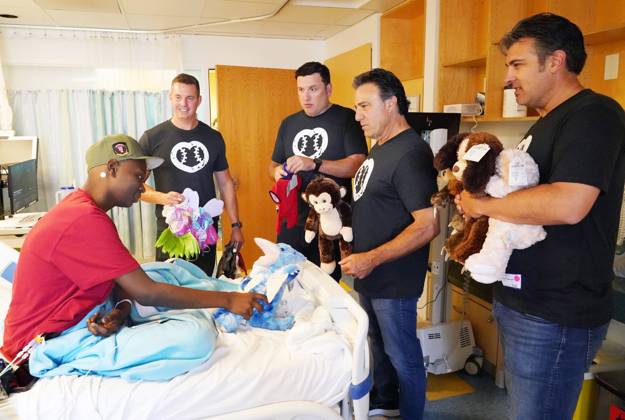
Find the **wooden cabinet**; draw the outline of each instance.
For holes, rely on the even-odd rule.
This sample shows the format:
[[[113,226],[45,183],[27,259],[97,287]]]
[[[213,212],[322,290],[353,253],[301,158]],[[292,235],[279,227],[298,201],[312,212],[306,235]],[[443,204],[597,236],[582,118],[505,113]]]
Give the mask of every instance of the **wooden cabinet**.
[[[423,96],[423,86],[425,38],[425,0],[408,0],[388,11],[382,15],[380,23],[380,66],[394,73],[402,82],[408,96]]]
[[[496,367],[500,364],[501,354],[499,347],[498,333],[492,312],[492,305],[489,303],[470,294],[463,295],[463,290],[453,285],[449,285],[451,292],[451,313],[450,320],[455,320],[466,319],[470,321],[477,346],[483,350],[486,363],[485,366],[486,370],[493,374]]]
[[[502,107],[505,70],[505,60],[497,45],[502,36],[513,27],[516,22],[525,17],[541,12],[549,11],[566,17],[578,25],[584,34],[588,57],[586,66],[579,78],[585,86],[612,97],[625,105],[625,83],[622,75],[625,70],[625,58],[620,60],[619,78],[612,80],[604,80],[604,64],[606,54],[625,53],[625,0],[610,1],[598,0],[441,0],[440,19],[439,70],[437,110],[441,111],[444,104],[475,102],[477,92],[485,92],[486,102],[484,115],[479,119],[487,121],[519,120],[502,118]]]

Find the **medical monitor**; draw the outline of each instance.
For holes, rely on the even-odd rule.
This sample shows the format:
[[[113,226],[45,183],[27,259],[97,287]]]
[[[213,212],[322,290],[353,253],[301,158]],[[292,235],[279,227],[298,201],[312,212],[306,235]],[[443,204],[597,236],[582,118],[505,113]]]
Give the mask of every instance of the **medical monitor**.
[[[38,201],[37,172],[37,160],[31,159],[21,162],[7,165],[7,171],[8,195],[11,214],[15,214],[21,210],[26,208]]]

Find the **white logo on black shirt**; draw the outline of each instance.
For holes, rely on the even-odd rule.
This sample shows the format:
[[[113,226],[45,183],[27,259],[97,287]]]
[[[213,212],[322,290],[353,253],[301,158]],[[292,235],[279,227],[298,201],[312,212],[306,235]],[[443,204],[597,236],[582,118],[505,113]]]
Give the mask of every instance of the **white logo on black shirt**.
[[[532,141],[532,135],[530,135],[524,139],[517,145],[516,149],[521,150],[525,152],[527,152],[528,149]]]
[[[363,195],[366,188],[372,172],[374,167],[374,160],[370,158],[364,161],[358,170],[354,178],[353,191],[353,198],[355,202]]]
[[[324,128],[318,127],[313,129],[304,129],[297,133],[293,141],[292,147],[294,155],[307,157],[312,159],[321,157],[328,145],[328,136],[327,132]]]
[[[170,160],[176,168],[188,173],[194,173],[205,167],[209,161],[209,153],[205,145],[197,141],[192,141],[190,142],[178,142],[172,149],[170,155]]]

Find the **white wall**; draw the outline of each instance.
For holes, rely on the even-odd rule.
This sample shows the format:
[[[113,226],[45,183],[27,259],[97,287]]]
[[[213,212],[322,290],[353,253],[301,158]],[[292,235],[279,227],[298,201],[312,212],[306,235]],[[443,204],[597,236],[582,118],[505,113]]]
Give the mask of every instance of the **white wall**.
[[[307,61],[316,61],[324,59],[324,41],[231,37],[199,36],[184,36],[182,41],[184,65],[188,68],[200,68],[204,66],[213,67],[217,64],[229,65],[295,69]]]
[[[325,51],[324,60],[346,52],[367,43],[372,43],[372,68],[380,67],[380,20],[381,14],[376,13],[347,29],[329,38],[325,42]]]

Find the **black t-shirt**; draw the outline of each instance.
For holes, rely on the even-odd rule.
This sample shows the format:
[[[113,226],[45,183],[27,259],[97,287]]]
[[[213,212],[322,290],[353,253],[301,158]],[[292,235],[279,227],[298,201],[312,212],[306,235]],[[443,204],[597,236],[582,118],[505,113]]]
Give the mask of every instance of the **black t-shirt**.
[[[590,185],[600,189],[600,194],[587,216],[578,224],[545,226],[547,238],[527,249],[514,251],[506,271],[510,274],[521,274],[521,289],[515,289],[498,284],[495,289],[496,299],[515,310],[571,327],[589,328],[609,322],[612,312],[612,269],[625,176],[625,114],[618,103],[607,97],[588,90],[583,90],[554,109],[532,126],[519,146],[530,153],[539,166],[541,183],[569,182]]]
[[[327,160],[339,160],[354,154],[367,154],[367,146],[365,138],[361,128],[355,119],[355,112],[347,108],[334,104],[323,113],[314,117],[307,116],[304,111],[297,112],[284,119],[280,126],[275,143],[272,160],[277,163],[284,163],[289,157],[296,155]],[[290,230],[283,226],[278,237],[278,241],[287,243],[311,259],[316,251],[316,239],[310,246],[304,243],[304,226],[309,210],[309,205],[299,196],[298,201],[298,218],[297,225]],[[344,201],[351,203],[351,178],[340,178],[324,174],[323,175],[333,179],[346,188],[347,194]],[[308,184],[318,173],[314,171],[298,172],[302,179],[301,193]]]
[[[353,212],[354,252],[364,252],[377,247],[393,239],[414,221],[411,212],[430,207],[430,197],[436,190],[436,173],[433,167],[433,156],[430,148],[413,129],[408,129],[382,144],[373,146],[368,157],[359,169],[354,179],[353,195],[354,199]],[[429,246],[425,246],[398,259],[378,266],[365,278],[355,280],[355,289],[360,293],[372,298],[398,298],[419,297],[422,291],[427,265]]]
[[[163,164],[154,170],[155,189],[164,192],[175,191],[181,193],[187,187],[197,191],[199,195],[200,205],[204,205],[208,201],[216,196],[213,173],[228,169],[224,139],[219,132],[200,121],[196,127],[190,130],[180,129],[168,120],[146,131],[140,139],[140,144],[146,154],[163,158]],[[162,205],[157,205],[156,214],[158,218],[162,220]]]

